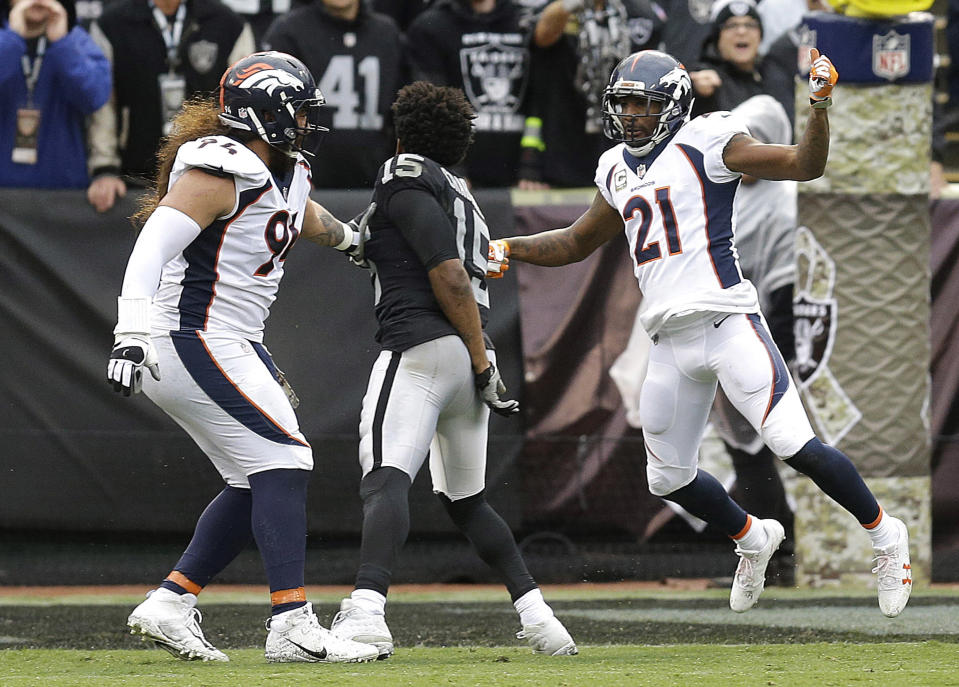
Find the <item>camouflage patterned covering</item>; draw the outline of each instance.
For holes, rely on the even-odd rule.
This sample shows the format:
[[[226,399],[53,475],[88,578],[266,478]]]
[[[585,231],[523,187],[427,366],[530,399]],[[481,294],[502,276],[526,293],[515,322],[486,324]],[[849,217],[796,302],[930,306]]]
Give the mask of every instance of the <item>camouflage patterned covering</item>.
[[[823,178],[800,185],[795,302],[797,362],[794,375],[817,434],[849,455],[883,506],[909,526],[914,580],[920,585],[929,580],[931,561],[929,398],[929,250],[930,220],[928,206],[932,93],[930,84],[909,85],[843,86],[841,80],[834,93],[835,105],[830,111],[831,137],[829,162]],[[787,474],[786,490],[795,503],[796,577],[798,586],[837,584],[875,585],[870,539],[850,515],[822,493],[811,480],[797,474]],[[805,82],[797,86],[797,140],[803,133],[808,106]]]
[[[874,588],[877,580],[871,572],[873,553],[868,535],[856,522],[854,518],[821,492],[811,480],[793,470],[783,473],[785,486],[791,501],[795,501],[796,582],[799,587],[820,587],[832,585],[845,585]],[[906,523],[910,534],[910,550],[914,587],[926,586],[930,580],[932,554],[931,542],[930,477],[916,477],[866,478],[867,483],[885,509]]]
[[[833,92],[835,104],[829,111],[831,139],[829,161],[823,178],[799,185],[799,193],[842,193],[865,194],[897,193],[908,194],[928,194],[932,122],[932,84],[924,84],[859,86],[842,84],[842,74]],[[808,88],[805,80],[797,80],[795,140],[799,141],[805,128],[808,108]]]

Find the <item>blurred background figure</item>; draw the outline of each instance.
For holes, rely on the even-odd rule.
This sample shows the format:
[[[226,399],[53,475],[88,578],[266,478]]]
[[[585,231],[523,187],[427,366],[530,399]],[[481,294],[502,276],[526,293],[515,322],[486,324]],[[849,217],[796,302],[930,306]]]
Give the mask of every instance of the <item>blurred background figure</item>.
[[[479,187],[510,187],[516,184],[521,140],[524,127],[527,87],[529,76],[529,34],[533,27],[524,20],[524,9],[511,0],[438,0],[413,20],[407,32],[407,36],[414,79],[462,89],[476,112],[476,139],[465,160],[465,169],[459,169],[472,185]]]
[[[408,81],[409,71],[400,30],[389,16],[372,11],[362,0],[315,0],[277,19],[266,34],[264,42],[267,49],[283,51],[301,59],[315,76],[319,87],[326,97],[326,105],[321,112],[321,123],[331,130],[323,136],[320,154],[312,161],[313,183],[316,188],[372,188],[380,165],[393,154],[394,139],[390,106],[399,88]]]
[[[184,101],[198,94],[207,94],[217,89],[220,77],[230,65],[255,50],[252,30],[242,19],[218,0],[113,0],[91,27],[91,35],[111,62],[113,71],[113,93],[109,101],[92,116],[88,129],[92,181],[88,189],[88,200],[100,213],[110,209],[130,184],[146,186],[155,173],[157,151],[161,137],[169,132],[170,122]]]
[[[58,188],[85,188],[89,181],[84,127],[85,117],[104,104],[110,96],[111,82],[110,64],[82,27],[74,26],[66,8],[56,0],[12,0],[8,20],[0,31],[0,136],[0,186]]]
[[[552,0],[541,11],[534,27],[528,114],[523,138],[519,186],[526,189],[557,187],[586,187],[592,185],[592,172],[596,159],[610,145],[602,133],[601,102],[610,72],[623,56],[642,49],[661,47],[661,38],[666,19],[665,11],[653,0]]]
[[[710,32],[704,42],[696,67],[690,71],[696,100],[693,107],[692,116],[715,111],[730,110],[750,97],[767,92],[759,50],[763,27],[757,7],[753,0],[719,0],[712,8],[712,23]]]

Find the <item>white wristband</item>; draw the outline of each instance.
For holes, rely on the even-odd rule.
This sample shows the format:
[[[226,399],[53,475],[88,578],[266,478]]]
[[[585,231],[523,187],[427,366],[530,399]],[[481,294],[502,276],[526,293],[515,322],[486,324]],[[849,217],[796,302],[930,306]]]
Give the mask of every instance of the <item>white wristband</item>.
[[[352,229],[348,224],[341,222],[343,228],[344,236],[343,240],[339,244],[335,246],[335,249],[339,251],[346,251],[354,245],[356,245],[356,236],[357,232]]]
[[[114,335],[129,334],[139,334],[148,335],[150,331],[150,311],[151,299],[143,297],[127,297],[119,296],[118,300],[118,315],[117,324],[114,330]]]

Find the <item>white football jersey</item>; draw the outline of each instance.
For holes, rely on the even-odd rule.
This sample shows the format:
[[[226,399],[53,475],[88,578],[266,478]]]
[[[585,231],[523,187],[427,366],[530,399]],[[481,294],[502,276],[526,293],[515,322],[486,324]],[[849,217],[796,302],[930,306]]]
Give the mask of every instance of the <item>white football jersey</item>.
[[[744,124],[729,112],[718,112],[698,117],[687,124],[657,153],[641,158],[632,157],[623,143],[612,148],[600,157],[594,182],[604,198],[623,218],[634,272],[643,295],[639,318],[651,337],[671,315],[692,311],[759,312],[756,289],[742,275],[733,238],[736,224],[734,200],[741,175],[727,168],[722,159],[723,148],[736,133],[749,133]]]
[[[303,215],[311,188],[309,164],[299,155],[288,180],[277,180],[258,156],[243,144],[225,136],[208,136],[186,143],[179,148],[170,176],[170,188],[189,168],[198,167],[233,176],[236,190],[236,203],[232,211],[204,228],[194,241],[163,267],[159,288],[154,298],[154,327],[166,330],[228,331],[238,333],[253,341],[262,341],[264,325],[283,274],[285,259],[299,234]]]

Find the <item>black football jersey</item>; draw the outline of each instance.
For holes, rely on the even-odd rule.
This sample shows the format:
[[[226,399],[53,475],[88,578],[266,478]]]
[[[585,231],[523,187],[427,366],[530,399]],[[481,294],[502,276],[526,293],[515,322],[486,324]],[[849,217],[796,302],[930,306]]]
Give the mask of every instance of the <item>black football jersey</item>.
[[[428,274],[431,269],[446,260],[459,258],[468,272],[484,329],[488,318],[489,306],[486,273],[489,233],[484,217],[464,180],[430,159],[416,154],[402,153],[386,161],[380,169],[372,195],[377,208],[369,223],[370,236],[366,243],[365,254],[373,269],[375,312],[379,326],[376,339],[387,350],[402,351],[421,343],[445,336],[459,334],[445,316],[433,293]],[[423,213],[409,212],[410,203],[421,206]],[[424,221],[430,214],[440,221]]]

